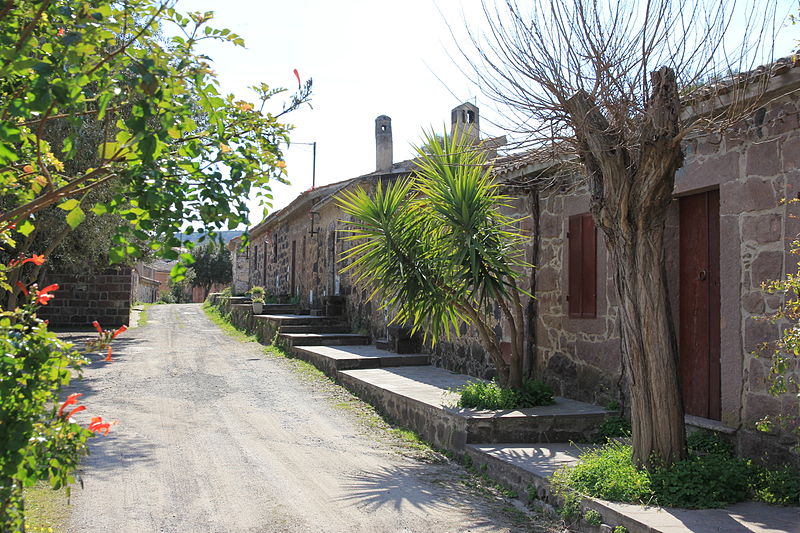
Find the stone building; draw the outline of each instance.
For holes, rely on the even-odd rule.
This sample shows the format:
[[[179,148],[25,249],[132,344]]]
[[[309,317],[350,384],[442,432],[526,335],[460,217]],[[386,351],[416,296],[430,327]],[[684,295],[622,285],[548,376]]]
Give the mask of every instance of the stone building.
[[[676,177],[673,204],[668,222],[666,264],[672,308],[679,342],[681,378],[688,424],[728,433],[744,455],[799,460],[787,450],[793,439],[788,433],[765,434],[755,430],[755,423],[765,415],[798,414],[798,398],[791,394],[776,398],[768,394],[765,378],[770,361],[753,355],[760,343],[778,338],[779,326],[756,317],[777,309],[783,299],[763,293],[760,283],[795,271],[798,259],[790,253],[791,243],[800,233],[795,204],[783,200],[800,198],[800,69],[781,61],[771,70],[768,86],[751,116],[721,136],[705,135],[685,140],[686,162]],[[626,402],[627,382],[621,359],[617,305],[612,270],[602,234],[595,229],[589,210],[590,196],[578,175],[555,182],[545,178],[553,165],[534,151],[495,159],[495,175],[515,198],[510,209],[521,218],[521,230],[530,235],[525,257],[537,267],[523,274],[523,286],[537,298],[525,298],[528,346],[526,369],[550,382],[561,396],[604,404],[611,400]],[[251,230],[249,284],[265,285],[269,294],[296,299],[312,308],[321,306],[322,299],[330,295],[346,295],[347,315],[354,327],[381,339],[390,317],[341,271],[340,255],[347,243],[341,238],[346,219],[335,203],[336,193],[351,187],[373,188],[379,179],[393,179],[413,172],[413,161],[391,164],[391,121],[383,116],[376,119],[376,172],[306,192]],[[494,370],[473,329],[463,326],[459,336],[431,350],[435,365],[481,377],[491,378]],[[477,109],[467,104],[453,110],[453,120],[474,121],[476,135],[479,130]],[[497,311],[494,331],[502,339],[509,334]]]

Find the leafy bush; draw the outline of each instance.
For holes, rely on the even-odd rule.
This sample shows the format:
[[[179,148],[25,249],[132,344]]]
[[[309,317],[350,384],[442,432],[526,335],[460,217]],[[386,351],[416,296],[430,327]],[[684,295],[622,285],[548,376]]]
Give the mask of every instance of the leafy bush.
[[[566,486],[588,495],[611,501],[646,503],[652,499],[653,495],[650,484],[650,476],[646,471],[637,469],[632,462],[632,447],[611,441],[604,446],[582,453],[579,463],[557,471],[553,479],[557,486]]]
[[[254,286],[248,291],[251,297],[253,303],[264,303],[265,299],[266,292],[264,288],[260,286]]]
[[[613,533],[629,533],[629,531],[625,526],[619,525],[614,528]]]
[[[776,470],[761,469],[757,474],[753,489],[755,499],[762,501],[769,504],[780,505],[800,505],[800,475],[795,471],[787,467],[782,469]]]
[[[598,425],[595,438],[595,442],[602,444],[613,438],[626,438],[631,436],[631,422],[623,417],[610,417],[605,419],[602,423]]]
[[[702,453],[723,455],[731,457],[735,454],[731,444],[722,440],[718,434],[710,431],[696,431],[687,436],[687,447],[693,451]]]
[[[797,505],[800,501],[800,475],[789,468],[771,470],[753,465],[749,460],[735,457],[730,446],[714,434],[703,432],[689,438],[690,449],[700,451],[703,455],[695,454],[668,467],[657,468],[652,473],[633,467],[631,446],[611,441],[604,445],[581,454],[579,463],[557,471],[553,478],[556,487],[562,490],[567,487],[587,495],[607,500],[634,503],[654,502],[667,507],[702,508],[723,507],[746,499],[751,496],[766,503],[781,505]]]
[[[518,391],[500,386],[495,382],[473,381],[456,390],[460,395],[458,406],[467,408],[482,409],[515,409],[533,407],[543,405],[549,405],[554,403],[553,392],[551,388],[540,380],[526,379],[523,383],[523,388]]]
[[[584,515],[584,519],[586,523],[592,526],[599,527],[602,523],[602,515],[598,512],[591,509],[586,511]]]
[[[533,379],[524,379],[522,389],[518,391],[518,408],[531,407],[545,405],[551,405],[555,403],[553,396],[553,389],[541,380]]]
[[[753,470],[750,461],[722,454],[709,454],[702,456],[692,456],[687,459],[675,463],[667,468],[658,468],[651,474],[651,485],[657,501],[661,505],[673,507],[694,508],[706,508],[721,507],[747,499]]]

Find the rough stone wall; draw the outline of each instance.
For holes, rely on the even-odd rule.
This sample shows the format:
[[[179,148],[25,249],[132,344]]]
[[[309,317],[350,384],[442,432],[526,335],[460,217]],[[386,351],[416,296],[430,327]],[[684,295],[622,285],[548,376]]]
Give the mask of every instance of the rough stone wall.
[[[688,162],[676,178],[676,195],[718,187],[720,194],[721,352],[722,423],[738,430],[738,442],[744,454],[757,455],[767,452],[777,455],[784,453],[791,437],[778,431],[771,437],[754,430],[755,423],[765,415],[798,414],[798,399],[790,394],[777,398],[768,394],[765,376],[769,367],[769,358],[757,358],[754,354],[760,343],[776,340],[782,326],[756,318],[775,311],[783,300],[779,295],[767,295],[760,288],[761,282],[780,278],[788,272],[796,272],[798,258],[790,253],[791,243],[800,233],[800,212],[795,205],[782,202],[800,197],[800,100],[795,93],[775,100],[738,125],[726,136],[707,135],[687,142]],[[797,378],[800,374],[796,365],[789,371]]]
[[[133,300],[144,303],[153,303],[158,300],[159,286],[159,282],[154,279],[154,272],[153,268],[138,264],[131,270],[132,280],[132,290]]]
[[[249,283],[250,279],[248,250],[240,250],[240,242],[239,238],[235,238],[229,244],[228,248],[231,253],[232,266],[233,270],[232,275],[232,282],[231,286],[233,295],[243,295],[250,287]]]
[[[56,327],[69,326],[91,326],[92,321],[97,320],[106,329],[129,323],[132,292],[133,291],[131,268],[106,269],[97,274],[69,275],[61,275],[57,273],[48,273],[45,277],[45,284],[57,283],[60,289],[54,293],[56,297],[51,300],[47,306],[42,306],[37,314],[42,318],[49,320],[51,325]]]
[[[585,188],[543,195],[540,201],[540,247],[537,268],[537,286],[538,312],[537,321],[538,369],[543,378],[555,388],[557,394],[580,400],[604,404],[610,400],[622,398],[621,361],[619,330],[617,323],[616,294],[613,283],[613,274],[602,231],[597,230],[597,302],[595,318],[570,318],[568,311],[568,251],[567,240],[568,220],[570,216],[589,212],[589,196]]]

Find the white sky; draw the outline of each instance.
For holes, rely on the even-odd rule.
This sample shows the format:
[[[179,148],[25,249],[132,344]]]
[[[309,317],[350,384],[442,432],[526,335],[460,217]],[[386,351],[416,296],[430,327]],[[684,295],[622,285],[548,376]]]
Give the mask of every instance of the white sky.
[[[395,162],[413,157],[412,143],[419,143],[424,129],[449,127],[450,109],[468,100],[480,106],[482,117],[489,114],[491,105],[454,65],[447,52],[455,50],[446,22],[457,28],[463,27],[464,11],[473,24],[480,13],[480,0],[226,0],[179,0],[177,8],[182,11],[216,11],[212,26],[230,29],[245,38],[246,48],[216,44],[200,49],[211,57],[223,90],[252,101],[254,96],[246,87],[266,81],[271,87],[297,88],[297,83],[292,71],[297,68],[303,80],[313,77],[312,107],[287,114],[286,121],[296,126],[290,137],[295,144],[285,151],[291,186],[275,183],[272,187],[274,208],[282,207],[311,186],[312,147],[298,143],[317,142],[316,182],[318,186],[354,177],[375,170],[374,118],[385,113],[392,118]],[[790,51],[795,41],[786,35],[776,46],[781,55]],[[786,11],[797,4],[796,0],[761,0],[786,5]],[[497,135],[504,133],[490,128],[482,119],[482,134]],[[263,218],[260,209],[252,209],[251,224],[257,223]],[[799,29],[791,28],[785,33],[800,36]]]

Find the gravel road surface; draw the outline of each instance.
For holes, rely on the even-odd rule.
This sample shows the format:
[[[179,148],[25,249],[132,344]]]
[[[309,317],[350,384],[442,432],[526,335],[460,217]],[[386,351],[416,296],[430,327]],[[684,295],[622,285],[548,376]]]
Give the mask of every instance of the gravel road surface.
[[[519,513],[508,512],[509,503],[498,496],[471,489],[462,468],[447,461],[432,461],[405,452],[380,428],[370,428],[356,414],[336,406],[317,381],[304,378],[289,361],[264,354],[262,345],[232,339],[208,320],[198,304],[152,306],[147,325],[130,330],[117,340],[113,363],[94,362],[73,389],[85,393],[86,417],[97,415],[120,421],[108,437],[93,439],[92,452],[82,468],[83,489],[74,489],[68,532],[334,532],[495,532],[528,531],[534,526],[520,523]]]

